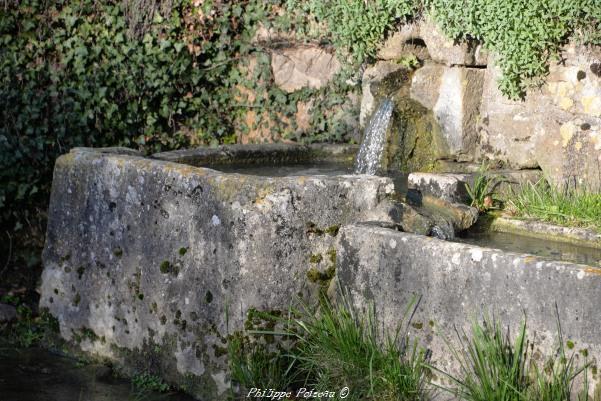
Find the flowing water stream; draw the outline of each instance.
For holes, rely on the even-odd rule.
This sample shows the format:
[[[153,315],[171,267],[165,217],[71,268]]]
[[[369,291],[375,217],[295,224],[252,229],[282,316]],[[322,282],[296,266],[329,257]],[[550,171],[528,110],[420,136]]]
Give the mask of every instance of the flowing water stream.
[[[363,174],[376,175],[381,168],[382,156],[384,154],[386,143],[386,133],[390,123],[394,106],[393,100],[385,99],[374,113],[371,118],[365,131],[362,143],[356,159],[355,170],[355,174]]]

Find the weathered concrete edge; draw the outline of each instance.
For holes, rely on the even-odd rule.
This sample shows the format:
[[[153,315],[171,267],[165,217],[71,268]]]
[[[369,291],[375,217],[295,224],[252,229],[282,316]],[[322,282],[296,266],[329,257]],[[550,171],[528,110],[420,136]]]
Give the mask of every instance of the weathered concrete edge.
[[[127,155],[134,156],[138,156],[142,157],[144,155],[140,151],[126,147],[122,147],[118,146],[119,147],[101,147],[97,148],[85,147],[75,147],[70,150],[70,153],[89,152],[105,154]]]
[[[356,306],[364,309],[368,303],[373,303],[384,326],[393,331],[408,304],[415,296],[422,297],[413,323],[407,330],[432,351],[434,365],[457,374],[458,364],[450,358],[447,341],[457,340],[452,336],[456,329],[469,333],[472,320],[487,313],[493,313],[515,333],[521,320],[527,317],[529,337],[535,344],[532,353],[536,359],[553,356],[557,346],[557,322],[555,313],[557,305],[565,341],[569,339],[573,349],[565,351],[570,355],[573,351],[578,363],[590,361],[593,373],[601,357],[601,335],[597,332],[601,324],[601,317],[598,313],[598,300],[601,296],[601,269],[577,264],[549,261],[527,254],[519,254],[465,244],[455,243],[364,224],[356,224],[342,227],[338,241],[337,279],[341,287],[348,289]],[[600,378],[596,372],[591,379],[596,384]],[[442,377],[433,377],[436,382],[444,381]]]
[[[491,231],[522,235],[537,238],[567,243],[601,249],[601,234],[592,230],[581,228],[560,226],[540,221],[532,220],[523,220],[502,216],[493,220],[490,227]]]

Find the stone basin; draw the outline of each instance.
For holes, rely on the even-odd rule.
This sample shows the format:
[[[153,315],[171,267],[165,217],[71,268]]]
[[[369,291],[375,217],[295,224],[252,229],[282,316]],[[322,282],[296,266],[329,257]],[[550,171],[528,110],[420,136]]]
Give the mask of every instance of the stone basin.
[[[558,303],[566,334],[595,362],[601,354],[601,339],[593,333],[601,324],[601,317],[594,312],[601,295],[601,269],[469,244],[460,244],[399,231],[401,221],[416,220],[415,227],[423,223],[412,208],[397,201],[399,187],[391,177],[343,174],[305,174],[307,168],[326,165],[347,172],[357,148],[352,146],[236,145],[161,153],[146,157],[127,149],[76,149],[56,161],[50,205],[40,304],[59,320],[60,336],[78,351],[109,360],[129,374],[147,372],[158,375],[201,400],[223,399],[231,389],[227,366],[227,338],[245,331],[251,310],[286,311],[295,298],[312,299],[336,282],[349,290],[359,305],[375,302],[385,324],[392,327],[411,294],[420,295],[418,339],[434,350],[441,366],[453,367],[433,331],[434,326],[450,330],[454,325],[465,327],[476,313],[490,307],[514,324],[527,312],[533,330],[546,336],[539,349],[548,355],[552,348],[551,335],[555,329],[554,302]],[[259,175],[253,168],[281,169],[282,165],[301,168],[291,174]]]
[[[231,161],[231,147],[159,154],[149,158],[121,149],[75,149],[57,160],[50,203],[46,246],[44,250],[41,305],[59,319],[61,336],[86,353],[109,359],[131,373],[149,371],[203,399],[220,399],[229,388],[226,357],[227,336],[243,330],[249,309],[282,310],[296,297],[310,297],[331,279],[336,265],[336,239],[340,227],[360,220],[393,195],[394,185],[389,177],[338,175],[271,177],[226,173],[194,165]],[[312,148],[284,146],[285,152],[266,152],[265,160],[297,162],[311,159]],[[325,147],[316,150],[328,158],[348,160],[347,147]],[[239,156],[246,155],[253,160],[257,150],[277,148],[273,147],[233,147]],[[315,255],[322,255],[320,262],[311,263]],[[247,160],[236,156],[236,162]]]

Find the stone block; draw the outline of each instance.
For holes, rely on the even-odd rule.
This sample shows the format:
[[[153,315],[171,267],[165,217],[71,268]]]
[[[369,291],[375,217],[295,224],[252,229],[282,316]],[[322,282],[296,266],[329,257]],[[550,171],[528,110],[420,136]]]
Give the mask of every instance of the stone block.
[[[395,62],[387,61],[379,61],[365,69],[362,78],[362,93],[359,119],[360,127],[363,128],[367,125],[372,114],[375,110],[376,102],[372,89],[372,85],[378,83],[388,76],[403,69],[403,67]]]
[[[153,370],[171,384],[182,386],[197,397],[208,400],[223,399],[230,387],[227,371],[226,351],[227,337],[243,330],[249,308],[268,311],[287,310],[294,296],[309,297],[317,293],[319,286],[307,278],[310,255],[332,253],[339,227],[357,219],[359,215],[375,208],[393,192],[393,182],[388,178],[369,176],[331,176],[267,177],[226,173],[165,160],[202,164],[199,158],[226,160],[235,152],[243,161],[246,154],[272,154],[276,149],[290,156],[308,149],[275,144],[270,148],[236,146],[159,155],[155,159],[83,150],[61,156],[56,162],[49,212],[46,246],[44,250],[40,305],[58,319],[62,337],[86,353],[107,359],[131,374]],[[344,147],[333,157],[344,157]]]
[[[314,46],[306,47],[288,48],[273,52],[271,62],[275,85],[287,92],[293,92],[305,87],[318,89],[326,85],[341,69],[341,64],[333,54],[320,47]]]
[[[447,67],[434,64],[429,64],[417,70],[412,79],[410,92],[411,98],[417,101],[425,107],[432,110],[439,125],[443,140],[448,153],[446,157],[460,161],[471,161],[475,152],[478,140],[478,126],[484,78],[484,70],[464,67]]]
[[[408,189],[419,192],[422,195],[429,195],[453,203],[465,203],[469,197],[466,188],[466,183],[469,182],[470,174],[454,174],[432,173],[410,173],[408,177]]]
[[[476,42],[472,43],[460,42],[462,43],[456,43],[451,39],[446,36],[431,17],[427,16],[420,22],[419,34],[425,43],[429,53],[433,60],[439,63],[449,66],[487,66],[487,53],[482,49],[480,44]]]

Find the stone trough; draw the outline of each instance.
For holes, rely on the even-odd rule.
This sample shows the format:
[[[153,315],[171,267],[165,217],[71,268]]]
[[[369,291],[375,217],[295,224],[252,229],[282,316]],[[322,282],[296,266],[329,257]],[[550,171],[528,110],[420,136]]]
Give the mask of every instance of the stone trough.
[[[335,162],[348,166],[356,151],[355,147],[274,145],[270,146],[235,146],[162,153],[147,158],[125,149],[77,149],[57,159],[51,197],[40,304],[59,320],[61,336],[75,347],[91,355],[108,359],[128,373],[152,372],[202,400],[223,399],[230,388],[226,356],[228,336],[243,331],[251,310],[285,311],[296,297],[312,298],[333,279],[349,291],[359,306],[373,301],[383,320],[392,327],[412,294],[421,297],[414,328],[424,346],[433,348],[435,362],[448,367],[449,361],[433,328],[449,333],[453,326],[464,327],[483,310],[491,310],[515,325],[525,314],[543,355],[553,352],[552,336],[556,328],[554,310],[557,302],[565,334],[594,364],[601,355],[601,315],[597,312],[601,291],[601,269],[439,240],[398,230],[419,226],[419,215],[398,199],[392,178],[361,175],[318,175],[261,176],[218,171],[229,164],[248,165],[255,160],[272,165]]]

